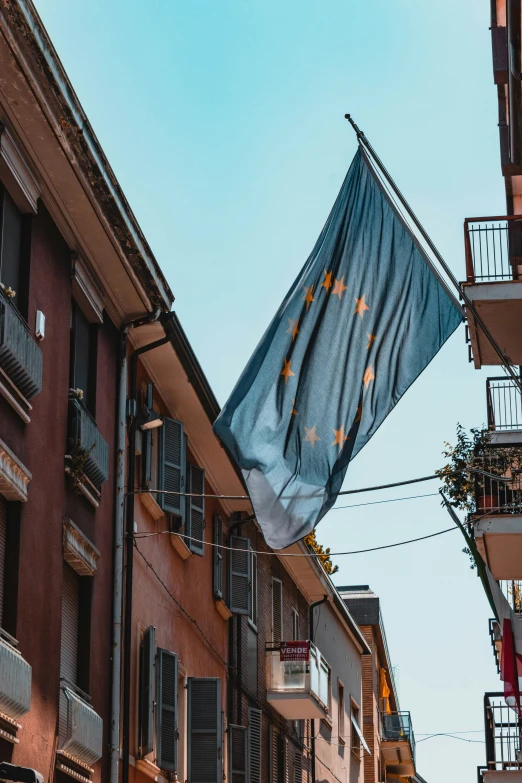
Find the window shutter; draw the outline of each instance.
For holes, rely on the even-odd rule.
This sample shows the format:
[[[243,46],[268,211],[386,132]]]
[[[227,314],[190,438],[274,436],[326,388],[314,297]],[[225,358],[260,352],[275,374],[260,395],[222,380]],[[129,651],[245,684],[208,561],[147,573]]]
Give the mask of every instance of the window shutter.
[[[177,657],[174,653],[158,648],[156,659],[156,764],[163,771],[177,771],[177,688],[178,674]]]
[[[252,624],[257,628],[257,618],[258,614],[257,607],[258,600],[257,589],[257,555],[255,552],[251,552],[251,604],[249,618]]]
[[[247,783],[247,731],[245,727],[234,725],[229,725],[229,776],[231,783]]]
[[[2,627],[3,604],[4,594],[5,570],[6,548],[7,526],[7,514],[6,503],[3,497],[0,497],[0,627]]]
[[[261,748],[262,726],[262,711],[258,709],[249,708],[248,713],[248,783],[261,783]]]
[[[231,613],[249,615],[251,610],[251,578],[250,571],[251,563],[250,542],[248,538],[236,536],[230,536],[230,543],[231,550],[229,554],[229,587],[230,607]]]
[[[273,578],[272,581],[272,641],[279,643],[282,639],[282,583],[279,579]]]
[[[194,553],[200,555],[204,554],[205,501],[204,497],[193,497],[189,496],[187,499],[187,509],[185,529],[186,535],[190,537],[187,542],[189,549]],[[187,467],[187,491],[196,495],[204,495],[204,470],[188,462]]]
[[[188,678],[188,783],[221,783],[222,775],[221,720],[221,681],[217,678]]]
[[[159,469],[160,485],[159,489],[170,492],[185,492],[185,441],[183,423],[165,416],[163,427],[159,428],[161,432],[160,451],[160,464]],[[184,524],[185,516],[185,497],[180,495],[167,495],[159,495],[159,504],[164,511],[173,514],[180,520],[180,524]]]
[[[280,745],[280,737],[275,727],[271,725],[270,734],[270,779],[269,783],[281,783],[282,779],[280,775],[281,760]]]
[[[79,604],[79,577],[69,564],[63,563],[63,572],[62,613],[60,677],[71,685],[77,685],[78,663]]]
[[[298,749],[294,749],[294,783],[302,783],[302,754]]]
[[[154,697],[154,667],[155,645],[155,628],[151,626],[145,630],[141,644],[140,651],[140,751],[142,758],[153,751],[153,719]]]
[[[213,518],[213,589],[214,597],[218,599],[223,599],[223,552],[222,548],[223,542],[223,524],[220,516],[216,514]]]
[[[142,432],[143,451],[142,452],[143,456],[142,461],[143,470],[142,483],[143,487],[148,487],[152,479],[152,430]],[[146,407],[150,410],[152,410],[153,402],[153,384],[149,381],[147,385],[144,402]],[[158,496],[154,496],[154,499],[159,500]],[[160,488],[152,486],[153,489]]]

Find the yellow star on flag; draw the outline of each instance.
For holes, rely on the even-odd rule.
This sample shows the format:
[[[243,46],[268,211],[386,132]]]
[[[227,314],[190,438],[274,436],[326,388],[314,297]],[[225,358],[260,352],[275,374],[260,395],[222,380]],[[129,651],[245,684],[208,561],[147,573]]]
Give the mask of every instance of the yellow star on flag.
[[[373,367],[371,364],[366,370],[363,377],[363,382],[365,383],[366,389],[368,389],[370,382],[375,379],[375,376],[373,372]]]
[[[366,349],[369,349],[372,345],[376,338],[376,336],[369,333],[367,333],[367,336],[369,341],[367,347],[366,345]]]
[[[281,373],[285,378],[285,384],[287,384],[289,377],[295,375],[291,370],[291,360],[288,360],[284,359],[284,367],[282,372]]]
[[[313,285],[309,287],[303,286],[303,288],[306,293],[302,300],[306,302],[306,309],[308,310],[309,307],[311,303],[315,301],[313,295]]]
[[[360,299],[356,298],[355,297],[356,304],[357,302],[356,308],[354,312],[354,315],[358,313],[361,317],[362,318],[365,311],[370,309],[368,305],[365,302],[365,296],[363,293],[363,295]]]
[[[332,444],[334,446],[338,444],[340,449],[342,449],[345,441],[350,437],[344,434],[344,425],[341,425],[340,430],[334,430],[335,438]]]
[[[316,433],[316,424],[312,428],[308,428],[305,426],[304,428],[306,432],[305,442],[309,442],[314,449],[315,445],[315,442],[320,440]]]
[[[330,295],[338,295],[339,300],[341,300],[343,292],[348,289],[344,284],[344,276],[339,280],[335,279],[334,287]]]
[[[288,318],[289,327],[286,331],[286,333],[291,333],[292,335],[292,342],[294,341],[296,336],[299,334],[298,325],[299,320],[297,319],[295,320]]]
[[[324,276],[325,276],[322,284],[321,287],[324,287],[328,293],[332,285],[332,271],[328,272],[324,269]]]

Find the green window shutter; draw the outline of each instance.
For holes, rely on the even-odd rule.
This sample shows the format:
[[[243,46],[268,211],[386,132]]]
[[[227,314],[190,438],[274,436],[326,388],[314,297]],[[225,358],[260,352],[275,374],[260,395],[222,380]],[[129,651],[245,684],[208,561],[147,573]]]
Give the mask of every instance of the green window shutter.
[[[150,430],[141,433],[142,439],[142,488],[148,488],[152,479],[152,459],[153,437],[152,431]],[[148,410],[152,410],[153,402],[153,384],[149,381],[147,385],[147,389],[145,394],[144,405]],[[153,498],[159,500],[155,494]],[[159,488],[152,486],[153,490]]]
[[[283,783],[284,777],[284,763],[283,740],[276,727],[272,726],[270,734],[270,776],[269,783]]]
[[[248,713],[248,783],[261,783],[261,749],[262,727],[262,711],[258,709],[249,708]]]
[[[249,619],[253,626],[257,628],[258,612],[258,606],[257,608],[258,601],[257,578],[257,555],[255,552],[251,552],[251,591],[250,608]]]
[[[217,678],[188,678],[188,783],[221,783],[222,777],[221,701],[221,681]]]
[[[140,649],[140,680],[139,697],[140,701],[139,716],[139,734],[140,756],[143,757],[153,751],[153,721],[154,699],[154,667],[155,645],[155,628],[151,626],[144,631]]]
[[[229,732],[229,778],[232,783],[247,783],[247,731],[245,727],[236,725],[230,725],[228,730]]]
[[[163,427],[160,428],[160,462],[159,469],[160,485],[159,489],[169,492],[185,492],[185,473],[186,465],[184,427],[182,423],[173,419],[165,417]],[[177,517],[181,526],[185,520],[185,497],[181,495],[159,494],[158,502],[163,510]]]
[[[187,492],[196,494],[196,497],[187,496],[185,532],[189,538],[186,542],[190,550],[194,553],[200,555],[204,555],[205,500],[205,497],[197,497],[199,495],[204,495],[204,489],[205,485],[204,476],[204,470],[190,463],[187,463]]]
[[[162,771],[177,771],[177,695],[178,673],[177,657],[174,653],[158,648],[156,660],[156,764]]]
[[[249,615],[251,611],[251,561],[250,542],[248,538],[236,536],[230,536],[230,543],[231,550],[229,553],[229,608],[232,613],[239,614]]]
[[[223,599],[223,551],[222,547],[223,543],[223,524],[220,516],[215,514],[213,519],[213,593],[215,598],[219,599]]]

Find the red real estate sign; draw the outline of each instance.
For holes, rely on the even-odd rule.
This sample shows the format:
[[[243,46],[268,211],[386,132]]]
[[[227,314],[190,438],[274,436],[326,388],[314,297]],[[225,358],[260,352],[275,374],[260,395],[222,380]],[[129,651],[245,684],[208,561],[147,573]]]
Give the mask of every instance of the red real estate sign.
[[[286,641],[280,643],[280,661],[309,661],[310,644],[309,641]]]

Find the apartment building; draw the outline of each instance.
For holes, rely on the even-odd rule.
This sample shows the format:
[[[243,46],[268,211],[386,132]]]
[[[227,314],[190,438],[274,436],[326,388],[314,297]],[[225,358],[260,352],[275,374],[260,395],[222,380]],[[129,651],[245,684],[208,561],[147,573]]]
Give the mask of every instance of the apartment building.
[[[371,653],[362,659],[362,723],[365,739],[369,752],[364,768],[364,783],[390,782],[399,780],[422,781],[417,771],[415,742],[411,714],[400,709],[391,660],[386,639],[379,598],[368,585],[338,586],[339,593],[351,615],[357,623]]]
[[[485,406],[489,435],[488,442],[478,446],[475,453],[474,466],[500,478],[476,475],[473,486],[469,528],[478,556],[485,562],[517,616],[521,611],[520,588],[522,577],[522,500],[520,479],[522,435],[522,410],[520,389],[501,369],[502,362],[487,336],[486,331],[492,336],[519,377],[522,363],[521,321],[522,316],[522,164],[521,109],[521,0],[494,0],[491,4],[491,29],[493,76],[498,98],[498,118],[501,174],[504,178],[506,197],[506,215],[467,218],[464,223],[466,278],[464,288],[483,324],[478,323],[475,313],[467,307],[470,360],[476,368],[492,367],[492,376],[486,379]],[[478,780],[493,781],[522,779],[522,758],[520,750],[520,721],[515,711],[507,706],[503,692],[484,694],[485,755],[484,764],[478,771]],[[499,671],[504,639],[502,626],[493,618],[488,624],[496,664]]]

